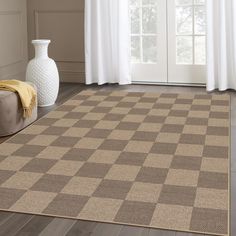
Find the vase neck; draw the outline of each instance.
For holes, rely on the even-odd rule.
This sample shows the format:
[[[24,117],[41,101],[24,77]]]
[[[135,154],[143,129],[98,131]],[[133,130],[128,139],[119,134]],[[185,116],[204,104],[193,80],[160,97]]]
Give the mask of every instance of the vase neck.
[[[49,43],[45,44],[47,43],[42,43],[44,44],[34,44],[35,50],[35,58],[48,58],[48,49]]]

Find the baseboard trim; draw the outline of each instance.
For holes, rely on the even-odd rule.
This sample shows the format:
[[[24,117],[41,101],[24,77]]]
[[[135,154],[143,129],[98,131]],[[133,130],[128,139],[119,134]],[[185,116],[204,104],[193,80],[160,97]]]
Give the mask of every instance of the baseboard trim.
[[[83,71],[76,71],[78,72],[72,71],[61,71],[59,72],[60,76],[60,82],[77,83],[85,83],[85,72]]]
[[[173,83],[165,82],[167,83],[163,82],[154,82],[138,81],[132,81],[132,84],[147,85],[155,85],[170,86],[178,86],[193,87],[206,87],[206,84],[196,83],[175,83],[171,82]]]

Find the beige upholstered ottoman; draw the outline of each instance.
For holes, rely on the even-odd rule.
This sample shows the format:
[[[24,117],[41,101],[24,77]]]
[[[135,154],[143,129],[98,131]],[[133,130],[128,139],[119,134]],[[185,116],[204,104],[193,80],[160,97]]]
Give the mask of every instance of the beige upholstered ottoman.
[[[5,91],[0,90],[0,136],[7,136],[15,133],[24,128],[33,122],[37,119],[37,105],[34,109],[31,117],[29,118],[24,118],[23,115],[23,111],[19,97],[16,93]]]

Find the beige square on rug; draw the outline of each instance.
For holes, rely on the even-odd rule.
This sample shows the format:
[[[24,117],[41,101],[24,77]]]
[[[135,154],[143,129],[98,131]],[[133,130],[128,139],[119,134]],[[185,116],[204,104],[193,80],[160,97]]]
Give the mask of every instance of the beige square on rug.
[[[0,209],[15,212],[29,213],[88,220],[192,232],[207,233],[217,235],[227,235],[229,227],[229,181],[230,99],[228,95],[216,95],[157,93],[143,93],[85,90],[70,100],[6,142],[0,145]]]

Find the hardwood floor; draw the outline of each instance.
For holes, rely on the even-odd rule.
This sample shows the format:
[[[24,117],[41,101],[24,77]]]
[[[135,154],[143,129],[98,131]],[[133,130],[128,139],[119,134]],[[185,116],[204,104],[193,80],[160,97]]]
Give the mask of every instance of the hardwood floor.
[[[151,229],[139,227],[135,227],[94,222],[75,220],[42,216],[22,214],[6,212],[0,211],[0,236],[34,236],[38,235],[43,236],[197,236],[204,235],[202,234],[195,234],[165,230]],[[92,86],[87,86],[79,84],[61,84],[58,100],[55,105],[47,108],[39,108],[38,114],[38,118],[40,118],[82,90],[89,88],[93,89],[110,90],[144,91],[161,92],[181,92],[193,93],[191,92],[206,93],[205,88],[193,87],[182,87],[139,85],[117,86],[119,85],[108,85],[99,87],[94,85]],[[228,92],[231,96],[231,176],[231,222],[236,222],[236,202],[234,201],[236,198],[236,145],[233,144],[236,143],[236,93],[232,91]],[[236,235],[236,224],[232,223],[231,226],[231,234],[232,236]],[[5,141],[8,138],[0,138],[0,143]]]

